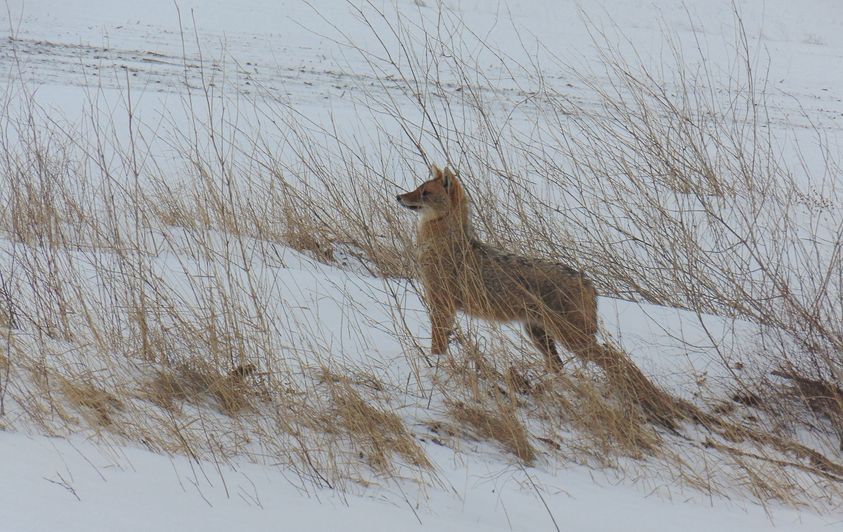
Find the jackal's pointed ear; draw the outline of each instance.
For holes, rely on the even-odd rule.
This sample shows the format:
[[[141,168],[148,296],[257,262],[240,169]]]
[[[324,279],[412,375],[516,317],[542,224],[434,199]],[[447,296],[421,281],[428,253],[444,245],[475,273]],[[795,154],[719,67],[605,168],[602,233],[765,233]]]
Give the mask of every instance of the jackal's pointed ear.
[[[442,170],[435,164],[434,163],[431,167],[430,171],[432,179],[438,179],[442,178],[443,174]]]
[[[456,176],[454,172],[447,166],[442,173],[443,179],[443,185],[446,189],[450,189],[456,181]]]

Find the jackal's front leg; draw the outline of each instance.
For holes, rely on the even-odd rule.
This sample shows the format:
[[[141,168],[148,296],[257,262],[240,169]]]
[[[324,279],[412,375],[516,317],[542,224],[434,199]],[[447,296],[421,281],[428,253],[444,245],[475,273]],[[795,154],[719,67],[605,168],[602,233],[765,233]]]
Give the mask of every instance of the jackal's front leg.
[[[441,355],[446,353],[448,344],[448,337],[453,327],[456,311],[455,306],[447,300],[431,300],[429,310],[431,323],[432,339],[431,353],[434,355]]]

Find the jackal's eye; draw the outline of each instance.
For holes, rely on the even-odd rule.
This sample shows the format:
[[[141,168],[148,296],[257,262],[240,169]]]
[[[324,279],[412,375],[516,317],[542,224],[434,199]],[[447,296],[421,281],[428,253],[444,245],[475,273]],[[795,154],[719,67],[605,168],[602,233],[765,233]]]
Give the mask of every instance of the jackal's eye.
[[[429,196],[430,194],[430,192],[428,191],[423,191],[422,193],[422,197],[424,198]]]

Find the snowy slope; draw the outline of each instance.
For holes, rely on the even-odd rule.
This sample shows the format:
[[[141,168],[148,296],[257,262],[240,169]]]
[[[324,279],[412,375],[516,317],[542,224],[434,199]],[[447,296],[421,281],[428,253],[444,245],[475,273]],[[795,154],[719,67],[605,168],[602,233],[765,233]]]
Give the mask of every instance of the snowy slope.
[[[416,423],[417,439],[435,467],[428,485],[375,477],[371,486],[348,485],[348,493],[315,486],[281,464],[265,463],[258,452],[249,459],[226,458],[220,463],[154,453],[99,432],[58,438],[14,432],[0,432],[0,474],[6,480],[0,488],[0,530],[18,531],[61,530],[215,530],[275,528],[285,530],[554,530],[554,519],[560,530],[713,530],[827,530],[838,517],[794,510],[773,502],[763,507],[747,500],[708,495],[664,479],[657,464],[628,464],[624,472],[602,471],[591,466],[559,465],[543,459],[528,468],[493,444],[474,441],[444,442],[419,423],[437,414],[423,409],[427,400],[410,386],[403,400],[408,423]],[[335,282],[353,286],[354,301],[370,310],[369,319],[377,315],[380,281],[301,260],[295,252],[288,251],[278,299],[321,304],[318,319],[306,313],[300,316],[330,344],[343,346],[334,354],[340,360],[372,369],[387,382],[406,380],[412,373],[394,340],[381,332],[376,318],[362,339],[341,325],[343,298],[331,289]],[[687,377],[711,364],[706,337],[689,314],[603,299],[600,308],[608,329],[618,332],[645,369],[657,376],[659,381],[690,396],[696,386]],[[697,354],[682,351],[673,335],[681,330],[686,340],[699,346]],[[423,315],[410,312],[409,323],[424,338],[427,325]],[[708,327],[726,326],[713,318]],[[406,304],[411,310],[420,304],[411,300]]]
[[[554,530],[553,518],[560,530],[723,531],[790,530],[794,531],[833,530],[835,519],[776,508],[747,507],[724,500],[686,502],[682,493],[655,495],[626,485],[596,481],[587,469],[575,468],[552,473],[503,465],[492,457],[476,456],[455,463],[447,450],[428,449],[443,467],[443,486],[429,490],[426,497],[400,486],[387,486],[357,494],[343,494],[333,491],[304,491],[286,478],[284,469],[243,464],[219,467],[209,462],[190,463],[185,458],[161,456],[138,448],[102,448],[74,437],[68,440],[0,433],[4,458],[0,470],[5,481],[0,489],[0,529],[5,531],[178,530],[367,530],[527,531]],[[541,501],[531,482],[541,487]]]

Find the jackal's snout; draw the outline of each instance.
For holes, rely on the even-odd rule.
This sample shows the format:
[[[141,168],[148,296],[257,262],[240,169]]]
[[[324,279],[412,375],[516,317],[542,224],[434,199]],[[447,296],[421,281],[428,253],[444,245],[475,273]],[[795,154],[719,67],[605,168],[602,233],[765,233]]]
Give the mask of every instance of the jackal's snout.
[[[421,207],[421,205],[414,201],[411,196],[413,192],[405,194],[400,194],[396,196],[398,203],[402,206],[411,210],[419,210]]]

